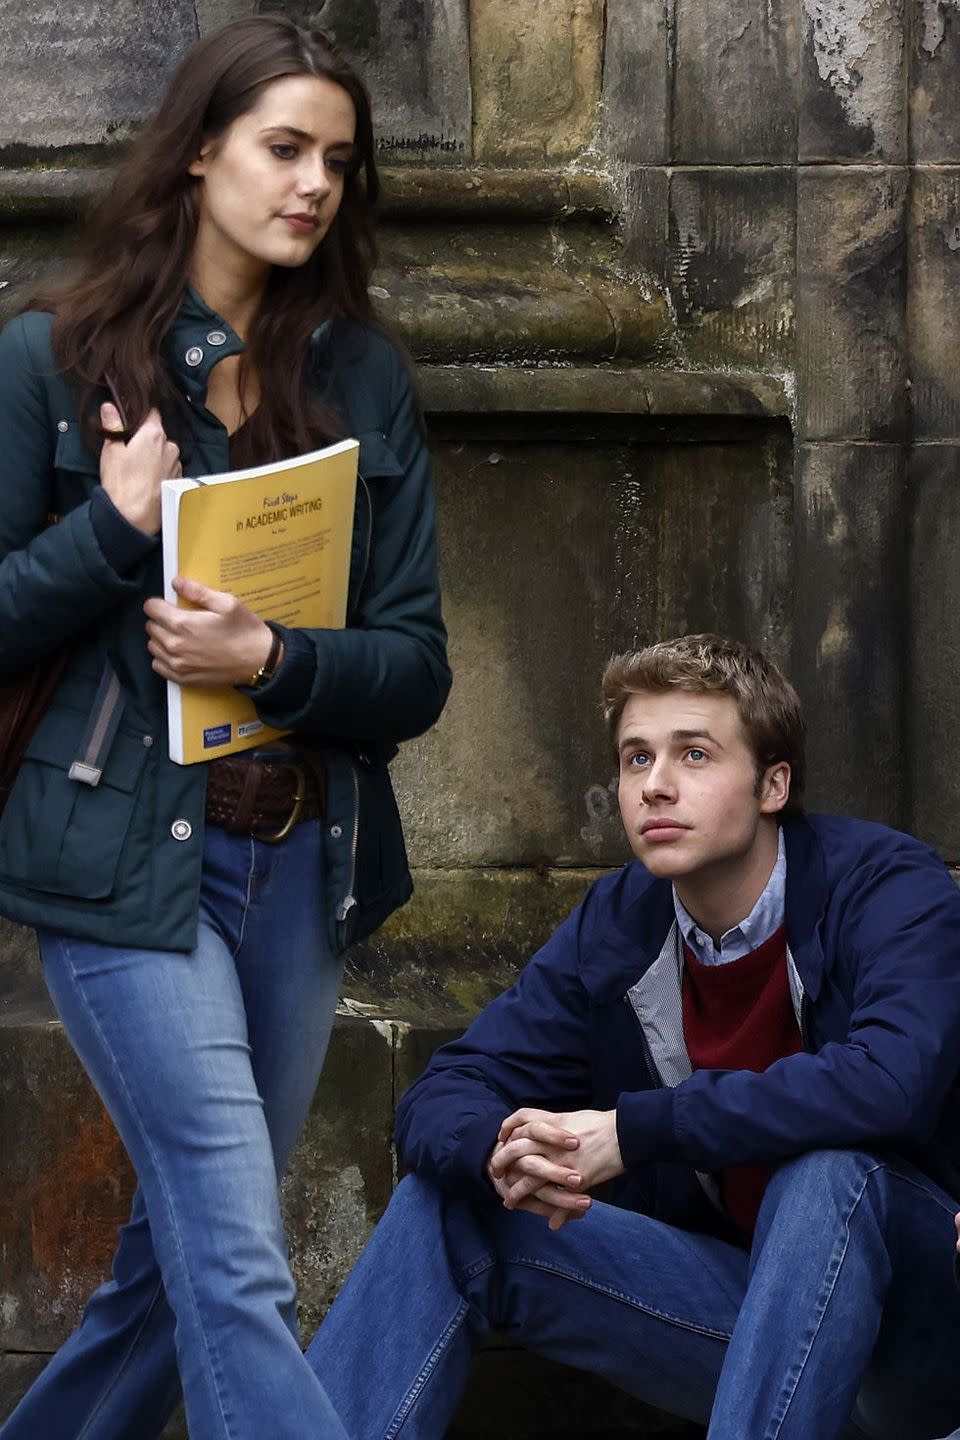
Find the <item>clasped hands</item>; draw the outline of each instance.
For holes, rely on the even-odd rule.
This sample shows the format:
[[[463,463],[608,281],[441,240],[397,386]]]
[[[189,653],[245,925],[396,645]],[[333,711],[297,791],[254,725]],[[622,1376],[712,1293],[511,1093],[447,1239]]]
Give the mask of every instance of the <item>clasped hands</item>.
[[[487,1162],[487,1175],[507,1209],[519,1209],[547,1218],[550,1230],[557,1230],[569,1220],[581,1217],[591,1206],[590,1189],[624,1172],[617,1136],[615,1111],[584,1110],[562,1113],[523,1107],[505,1119]]]

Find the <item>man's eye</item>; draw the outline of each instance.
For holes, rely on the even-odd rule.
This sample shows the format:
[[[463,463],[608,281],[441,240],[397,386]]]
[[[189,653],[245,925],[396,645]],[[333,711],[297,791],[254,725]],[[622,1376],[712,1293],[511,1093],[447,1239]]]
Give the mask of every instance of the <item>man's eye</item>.
[[[649,760],[649,756],[644,752],[636,752],[628,758],[628,765],[634,768],[640,768],[646,765]]]
[[[708,758],[707,754],[701,748],[693,747],[687,752],[690,759],[694,761],[704,760]]]
[[[289,160],[295,158],[297,151],[296,146],[290,143],[278,142],[270,146],[272,152],[279,160]]]

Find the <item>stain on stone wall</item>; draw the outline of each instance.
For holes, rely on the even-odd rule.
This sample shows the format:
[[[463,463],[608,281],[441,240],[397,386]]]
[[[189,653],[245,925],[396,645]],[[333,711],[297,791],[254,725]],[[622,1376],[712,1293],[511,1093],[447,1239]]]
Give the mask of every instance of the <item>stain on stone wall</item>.
[[[803,158],[874,158],[895,160],[903,158],[906,138],[904,0],[801,0],[804,44],[808,61],[801,112],[800,151]]]

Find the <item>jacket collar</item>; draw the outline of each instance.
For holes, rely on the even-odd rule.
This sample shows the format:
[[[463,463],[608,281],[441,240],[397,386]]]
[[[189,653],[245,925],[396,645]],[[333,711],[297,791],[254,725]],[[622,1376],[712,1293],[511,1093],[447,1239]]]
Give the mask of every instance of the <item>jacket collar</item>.
[[[782,822],[787,855],[786,900],[785,913],[788,941],[797,971],[805,991],[813,1001],[820,992],[824,968],[824,953],[820,938],[821,922],[829,899],[824,852],[816,830],[805,817],[795,817]]]
[[[164,342],[167,358],[182,391],[193,404],[204,404],[210,372],[216,363],[227,356],[244,353],[245,344],[227,322],[209,306],[192,286],[188,286],[183,301]]]
[[[621,997],[657,959],[676,918],[671,882],[654,878],[637,860],[625,866],[610,894],[610,911],[598,932],[590,938],[582,976],[596,999],[603,1001]],[[815,1001],[821,988],[825,957],[818,934],[828,897],[823,851],[814,827],[802,816],[782,823],[787,859],[785,914],[788,942],[804,991]]]

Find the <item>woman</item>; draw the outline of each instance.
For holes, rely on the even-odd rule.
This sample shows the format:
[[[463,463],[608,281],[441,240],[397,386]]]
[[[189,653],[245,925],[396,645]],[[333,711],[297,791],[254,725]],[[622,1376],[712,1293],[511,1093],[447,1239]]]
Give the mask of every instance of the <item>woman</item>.
[[[140,1181],[109,1282],[93,1296],[81,1324],[2,1430],[3,1440],[146,1440],[160,1433],[182,1386],[192,1440],[312,1440],[344,1433],[300,1349],[275,1183],[304,1120],[324,1057],[345,947],[378,925],[412,888],[387,768],[399,742],[434,723],[450,688],[438,594],[430,474],[404,364],[370,320],[371,207],[378,191],[365,87],[324,39],[276,16],[232,23],[191,49],[100,209],[83,264],[0,336],[0,443],[6,492],[0,515],[0,675],[6,678],[67,648],[66,672],[29,748],[0,824],[0,911],[38,929],[46,980],[71,1041],[115,1120]],[[228,594],[177,582],[196,609],[176,609],[162,601],[158,484],[173,472],[201,475],[294,455],[349,433],[362,447],[346,630],[272,628]],[[163,681],[245,686],[265,722],[291,731],[291,750],[179,768],[167,759]],[[98,785],[85,784],[76,759],[103,771]]]

